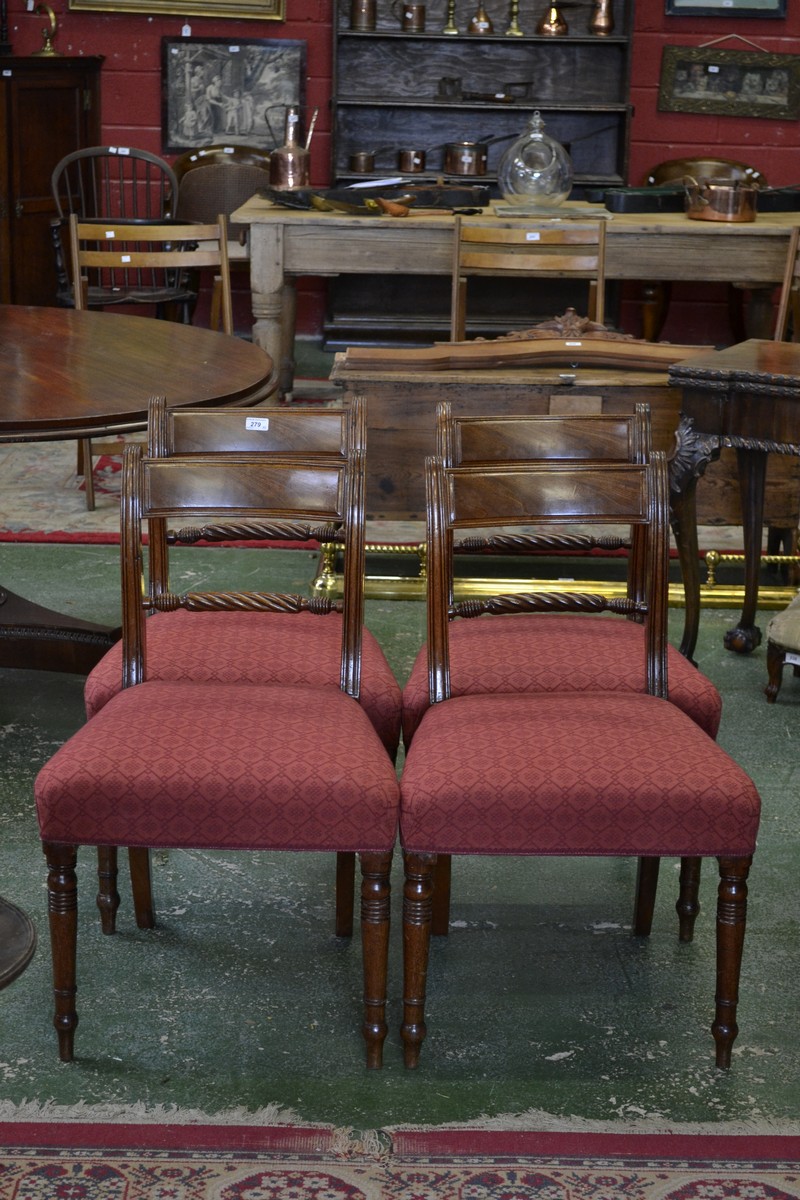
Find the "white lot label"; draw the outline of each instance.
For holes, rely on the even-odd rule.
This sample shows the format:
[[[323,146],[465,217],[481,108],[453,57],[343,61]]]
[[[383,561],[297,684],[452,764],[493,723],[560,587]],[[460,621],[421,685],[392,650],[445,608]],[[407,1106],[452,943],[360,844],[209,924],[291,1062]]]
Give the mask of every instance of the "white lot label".
[[[247,417],[246,420],[245,426],[247,430],[267,431],[269,428],[269,418],[263,417]]]

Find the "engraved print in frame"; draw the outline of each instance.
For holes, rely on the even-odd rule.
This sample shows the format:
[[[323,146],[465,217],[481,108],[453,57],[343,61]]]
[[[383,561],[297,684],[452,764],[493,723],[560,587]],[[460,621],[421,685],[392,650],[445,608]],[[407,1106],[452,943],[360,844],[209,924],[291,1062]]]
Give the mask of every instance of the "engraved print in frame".
[[[797,55],[770,53],[757,50],[747,51],[720,50],[715,46],[693,47],[666,45],[663,49],[658,101],[659,111],[714,114],[728,116],[790,120],[800,116],[800,59]]]
[[[174,153],[218,143],[262,146],[268,150],[282,142],[286,106],[293,105],[303,107],[305,102],[306,41],[284,39],[166,38],[162,39],[162,149],[164,153]]]

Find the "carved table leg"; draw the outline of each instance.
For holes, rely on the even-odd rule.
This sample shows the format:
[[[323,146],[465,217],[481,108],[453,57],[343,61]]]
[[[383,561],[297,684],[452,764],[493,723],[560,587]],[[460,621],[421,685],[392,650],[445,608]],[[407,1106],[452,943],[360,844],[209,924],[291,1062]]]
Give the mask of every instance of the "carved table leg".
[[[742,612],[738,626],[726,632],[724,639],[725,648],[739,653],[749,653],[761,643],[761,631],[755,624],[758,596],[767,452],[736,448],[743,519],[743,534],[745,565],[744,600]]]
[[[696,508],[696,491],[697,481],[709,463],[720,456],[719,438],[696,433],[691,419],[682,416],[676,433],[676,449],[669,466],[670,484],[671,521],[681,568],[685,597],[684,629],[680,652],[692,662],[699,629],[700,603],[699,548],[698,542]]]

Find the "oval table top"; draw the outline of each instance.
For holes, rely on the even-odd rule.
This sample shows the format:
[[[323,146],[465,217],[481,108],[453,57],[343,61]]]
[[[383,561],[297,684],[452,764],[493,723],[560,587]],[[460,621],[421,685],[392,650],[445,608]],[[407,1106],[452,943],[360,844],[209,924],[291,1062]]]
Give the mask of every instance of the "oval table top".
[[[148,398],[165,394],[169,405],[255,404],[276,388],[272,360],[258,345],[199,327],[138,316],[74,309],[0,305],[0,377],[3,395],[0,407],[0,440],[53,440],[124,432],[146,427]]]

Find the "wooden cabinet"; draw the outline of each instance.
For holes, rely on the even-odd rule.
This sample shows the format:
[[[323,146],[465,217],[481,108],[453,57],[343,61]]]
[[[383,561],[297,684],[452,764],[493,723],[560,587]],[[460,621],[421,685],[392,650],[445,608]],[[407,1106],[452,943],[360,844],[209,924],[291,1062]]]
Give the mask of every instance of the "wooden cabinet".
[[[56,296],[55,261],[50,232],[50,222],[55,213],[50,187],[50,174],[59,160],[70,151],[100,142],[100,81],[101,57],[52,58],[36,57],[18,58],[0,58],[0,267],[0,302],[52,306]]]
[[[488,184],[496,195],[496,169],[506,148],[527,129],[533,111],[540,110],[547,134],[566,146],[574,167],[574,199],[592,190],[626,183],[630,118],[629,90],[632,0],[613,0],[614,32],[604,37],[589,32],[595,4],[582,0],[564,6],[569,33],[559,36],[537,36],[534,29],[548,6],[521,7],[522,37],[505,34],[511,18],[509,0],[490,0],[486,7],[495,31],[489,35],[468,35],[465,31],[478,6],[476,0],[456,0],[455,22],[459,35],[441,33],[449,15],[445,0],[434,0],[426,5],[424,32],[402,32],[400,0],[378,0],[374,31],[351,30],[349,6],[340,8],[334,39],[333,133],[333,178],[340,184],[390,177],[416,182],[442,178],[448,182]],[[447,327],[449,292],[446,282],[393,277],[366,289],[363,281],[343,278],[333,284],[327,333],[362,330],[384,335],[426,331],[440,335]],[[474,316],[483,332],[511,329],[521,304],[527,322],[564,310],[552,299],[541,312],[531,312],[526,285],[507,293],[498,299],[487,287],[485,308]],[[464,141],[488,143],[488,165],[485,175],[454,175],[445,171],[446,145]],[[411,174],[398,169],[400,152],[412,149],[425,151],[425,172]],[[371,172],[354,172],[353,156],[364,152],[375,155]]]

